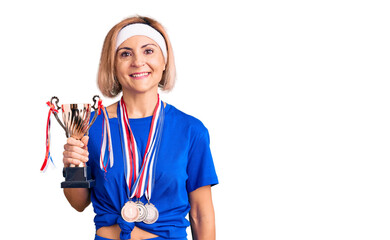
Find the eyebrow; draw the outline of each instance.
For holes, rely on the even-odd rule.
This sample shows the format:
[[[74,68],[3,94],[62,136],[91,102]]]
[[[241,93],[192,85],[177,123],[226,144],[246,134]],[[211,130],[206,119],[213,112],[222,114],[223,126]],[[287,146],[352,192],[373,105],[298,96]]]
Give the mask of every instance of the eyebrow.
[[[120,48],[116,51],[118,52],[120,50],[124,49],[132,51],[134,49],[127,47],[123,47],[121,48]],[[146,44],[140,47],[143,48],[144,48],[148,46],[148,45],[152,45],[156,47],[158,47],[156,45],[152,43],[147,43],[149,44]]]
[[[156,45],[152,43],[149,43],[144,45],[140,48],[144,48],[148,46],[148,45],[152,45],[156,47],[158,47]]]

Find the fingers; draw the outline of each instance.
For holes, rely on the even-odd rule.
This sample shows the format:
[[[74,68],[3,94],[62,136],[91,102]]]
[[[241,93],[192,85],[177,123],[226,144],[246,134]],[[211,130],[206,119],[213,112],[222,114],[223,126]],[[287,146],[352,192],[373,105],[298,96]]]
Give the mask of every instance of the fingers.
[[[64,157],[63,159],[64,165],[64,167],[68,167],[72,164],[76,166],[78,166],[84,161],[81,161],[77,159],[72,158],[68,158]]]
[[[85,145],[83,142],[72,137],[69,137],[67,140],[67,144],[74,146],[82,147],[86,146]]]
[[[89,136],[84,136],[81,140],[81,142],[85,145],[87,145],[88,144]]]
[[[66,144],[64,146],[64,156],[75,158],[88,158],[89,154],[89,153],[86,149],[78,147],[79,146],[74,146]]]
[[[88,150],[87,148],[89,137],[88,136],[84,136],[81,140],[81,141],[84,145],[83,149]]]
[[[88,157],[89,153],[87,147],[88,140],[89,138],[88,137],[84,137],[80,140],[78,140],[72,137],[71,137],[67,139],[67,143],[64,146],[63,158],[63,162],[65,167],[69,167],[70,164],[78,165],[82,163],[86,163],[89,159]]]

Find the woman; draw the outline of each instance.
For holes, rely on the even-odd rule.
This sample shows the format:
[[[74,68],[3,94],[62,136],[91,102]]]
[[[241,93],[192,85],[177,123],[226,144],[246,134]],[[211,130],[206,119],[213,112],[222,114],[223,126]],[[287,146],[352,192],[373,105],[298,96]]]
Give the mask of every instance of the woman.
[[[98,85],[103,94],[108,97],[115,97],[122,91],[122,97],[120,101],[109,106],[97,118],[88,135],[80,140],[69,138],[65,147],[63,162],[66,168],[71,164],[85,163],[92,169],[92,173],[97,185],[91,189],[64,189],[64,194],[73,207],[81,212],[92,202],[96,216],[94,220],[97,229],[95,239],[187,239],[186,228],[191,224],[193,239],[215,239],[215,225],[214,212],[211,195],[211,186],[218,183],[210,151],[208,131],[199,120],[180,111],[171,105],[161,101],[157,89],[170,90],[174,87],[175,69],[173,54],[169,39],[163,27],[156,21],[149,18],[136,16],[123,20],[111,29],[105,39],[102,51],[98,77]],[[190,222],[184,219],[189,211]],[[102,129],[106,133],[102,137]],[[111,138],[104,138],[109,134]]]

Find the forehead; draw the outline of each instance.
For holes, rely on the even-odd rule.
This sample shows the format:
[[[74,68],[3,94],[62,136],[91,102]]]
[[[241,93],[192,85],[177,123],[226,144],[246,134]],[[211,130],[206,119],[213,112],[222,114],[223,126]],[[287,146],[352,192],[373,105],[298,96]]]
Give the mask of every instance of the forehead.
[[[158,46],[156,42],[150,38],[142,35],[135,35],[137,36],[133,36],[125,40],[118,48],[119,49],[122,47],[128,47],[132,48],[141,47],[145,45],[146,44],[153,44],[157,46]]]

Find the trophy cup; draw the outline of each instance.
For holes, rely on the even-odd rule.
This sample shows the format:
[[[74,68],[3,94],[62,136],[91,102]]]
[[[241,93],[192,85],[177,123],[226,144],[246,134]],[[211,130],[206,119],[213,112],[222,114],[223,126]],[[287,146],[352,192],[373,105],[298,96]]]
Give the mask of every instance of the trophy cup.
[[[56,96],[52,97],[50,102],[57,107],[57,111],[62,109],[62,115],[63,123],[59,118],[57,113],[53,112],[55,117],[61,126],[65,131],[67,138],[72,137],[79,140],[85,135],[88,135],[88,131],[96,119],[97,115],[97,111],[90,124],[91,107],[96,111],[98,110],[97,101],[101,99],[97,94],[93,98],[93,106],[90,104],[62,104],[60,108],[58,104],[59,100]],[[91,179],[91,172],[90,168],[83,163],[79,164],[81,165],[76,166],[72,164],[70,166],[63,169],[63,174],[65,178],[65,181],[61,183],[61,188],[90,188],[95,186],[95,180]]]

